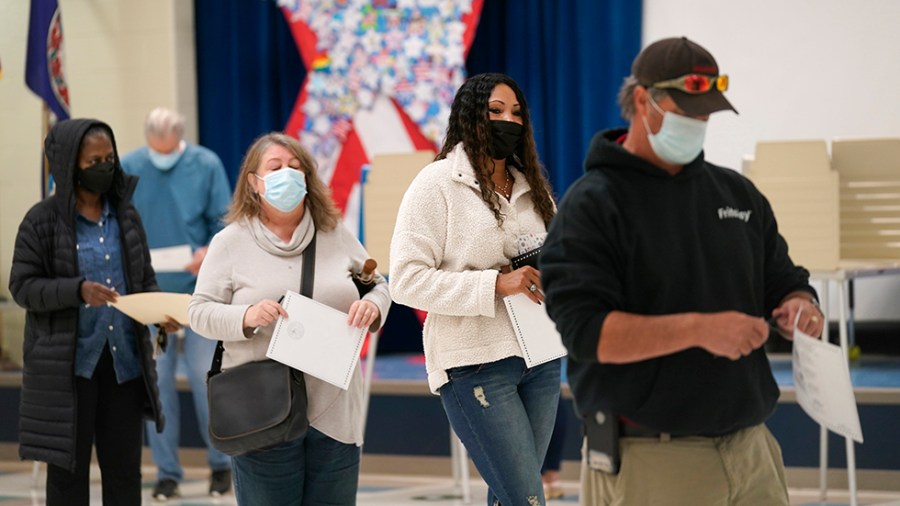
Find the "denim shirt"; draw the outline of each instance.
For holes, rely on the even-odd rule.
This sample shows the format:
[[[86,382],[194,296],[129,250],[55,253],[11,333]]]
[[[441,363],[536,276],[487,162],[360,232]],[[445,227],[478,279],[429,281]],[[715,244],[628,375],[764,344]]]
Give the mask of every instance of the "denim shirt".
[[[139,353],[131,319],[111,306],[91,307],[83,303],[79,309],[79,319],[75,361],[75,376],[91,378],[104,348],[107,344],[111,353],[118,382],[122,383],[139,377],[142,373]],[[96,222],[85,217],[79,213],[76,218],[77,249],[79,270],[86,281],[99,282],[123,295],[128,294],[124,272],[120,230],[115,211],[104,198],[100,221]]]

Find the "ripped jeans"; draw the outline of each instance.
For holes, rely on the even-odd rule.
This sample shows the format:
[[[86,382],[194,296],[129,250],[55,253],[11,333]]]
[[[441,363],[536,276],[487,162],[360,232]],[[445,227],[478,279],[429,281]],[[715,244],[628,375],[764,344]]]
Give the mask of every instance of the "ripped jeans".
[[[493,363],[452,368],[447,371],[450,381],[440,388],[441,401],[453,429],[462,441],[489,489],[487,498],[489,506],[545,506],[540,470],[553,430],[560,391],[560,359],[528,369],[521,357],[510,357]]]

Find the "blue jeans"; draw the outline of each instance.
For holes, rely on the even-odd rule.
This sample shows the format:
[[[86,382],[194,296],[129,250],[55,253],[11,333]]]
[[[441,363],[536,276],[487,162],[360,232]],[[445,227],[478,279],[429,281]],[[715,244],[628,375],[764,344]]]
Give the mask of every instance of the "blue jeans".
[[[148,441],[151,449],[154,462],[158,468],[158,480],[168,479],[179,481],[183,479],[183,470],[179,461],[178,454],[180,439],[180,405],[176,379],[176,370],[179,357],[183,358],[192,395],[199,432],[208,449],[207,459],[212,472],[231,469],[231,457],[211,447],[208,432],[208,408],[206,378],[217,342],[198,335],[189,328],[184,328],[185,334],[183,356],[178,353],[178,343],[174,335],[169,335],[169,344],[165,352],[160,352],[156,362],[160,400],[166,421],[164,431],[159,435],[151,421],[147,423]],[[151,337],[156,335],[156,328],[151,326]]]
[[[341,506],[352,506],[356,504],[360,458],[360,448],[352,444],[341,443],[310,427],[305,436],[273,448],[244,454],[233,458],[234,470],[235,496],[239,506],[316,506],[320,505]]]
[[[568,420],[570,416],[569,411],[561,402],[558,405],[553,431],[545,458],[542,465],[541,472],[542,474],[547,471],[559,471],[561,466],[563,447],[567,430]]]
[[[560,360],[556,360],[528,369],[523,359],[515,356],[491,363],[448,369],[450,381],[440,388],[440,397],[451,426],[463,443],[489,488],[487,499],[489,505],[515,506],[522,505],[536,506],[545,504],[540,471],[553,429],[560,390]]]

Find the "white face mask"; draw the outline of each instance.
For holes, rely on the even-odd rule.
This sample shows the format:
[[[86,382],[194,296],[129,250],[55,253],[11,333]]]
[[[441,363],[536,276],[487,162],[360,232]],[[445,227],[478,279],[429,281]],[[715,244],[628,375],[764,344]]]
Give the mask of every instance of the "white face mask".
[[[156,151],[148,146],[148,152],[151,163],[158,169],[166,172],[175,166],[184,152],[186,145],[182,139],[177,149],[169,153],[161,153]]]
[[[646,119],[646,116],[642,117],[651,147],[655,153],[661,160],[674,165],[684,165],[694,160],[702,151],[705,138],[705,133],[708,122],[688,117],[669,111],[663,111],[656,103],[648,93],[649,102],[663,117],[661,128],[656,134],[652,134]]]

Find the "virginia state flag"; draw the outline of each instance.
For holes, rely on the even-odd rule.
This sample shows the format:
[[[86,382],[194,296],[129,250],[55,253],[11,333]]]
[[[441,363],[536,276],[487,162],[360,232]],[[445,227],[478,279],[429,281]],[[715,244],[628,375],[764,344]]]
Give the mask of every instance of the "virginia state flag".
[[[69,119],[69,92],[63,70],[64,53],[63,48],[63,35],[60,11],[57,0],[31,0],[26,61],[25,80],[27,85],[31,90],[45,101],[57,120]]]

